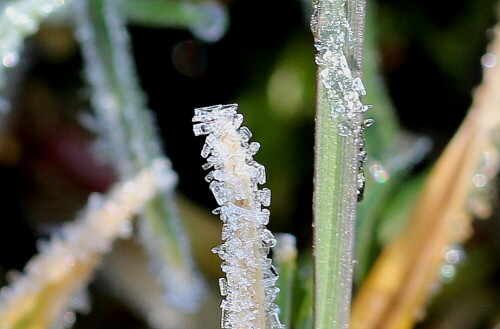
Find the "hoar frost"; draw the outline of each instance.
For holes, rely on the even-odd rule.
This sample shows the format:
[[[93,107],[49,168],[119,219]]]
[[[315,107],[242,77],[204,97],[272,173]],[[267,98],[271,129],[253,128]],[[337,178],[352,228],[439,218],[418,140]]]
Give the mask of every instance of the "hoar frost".
[[[365,177],[363,171],[363,166],[366,156],[362,134],[365,128],[374,122],[370,119],[364,120],[363,115],[371,106],[364,105],[361,100],[362,96],[366,95],[366,91],[360,76],[362,47],[358,45],[360,36],[356,32],[360,32],[362,37],[362,29],[360,22],[354,22],[358,31],[353,32],[347,14],[348,0],[338,6],[338,1],[328,0],[320,1],[316,0],[314,4],[314,9],[311,21],[311,28],[315,38],[315,47],[317,51],[315,61],[318,66],[318,78],[321,88],[326,95],[326,100],[330,109],[330,118],[336,122],[340,137],[352,137],[359,146],[358,165],[357,191],[358,201],[362,201],[365,183]]]
[[[266,183],[265,167],[253,160],[253,156],[258,150],[261,144],[249,141],[252,135],[248,127],[241,127],[243,116],[237,113],[237,104],[219,105],[196,109],[193,121],[195,135],[207,135],[201,155],[208,160],[203,169],[213,169],[206,177],[219,207],[214,210],[214,214],[219,214],[223,224],[222,238],[225,242],[211,250],[223,259],[221,267],[227,277],[219,280],[220,293],[224,298],[221,304],[222,313],[221,328],[260,329],[284,328],[278,317],[278,306],[273,302],[279,290],[275,285],[278,275],[267,255],[276,242],[274,236],[265,226],[269,220],[269,211],[261,208],[270,204],[270,190],[266,188],[259,189],[257,185]]]

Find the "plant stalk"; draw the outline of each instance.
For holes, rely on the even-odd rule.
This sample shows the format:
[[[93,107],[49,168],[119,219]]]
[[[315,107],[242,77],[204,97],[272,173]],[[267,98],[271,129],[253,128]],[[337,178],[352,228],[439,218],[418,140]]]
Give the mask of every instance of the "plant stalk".
[[[152,257],[153,269],[166,288],[166,299],[173,305],[187,312],[195,311],[203,291],[203,283],[194,268],[188,241],[183,229],[175,207],[174,192],[176,175],[162,151],[152,114],[147,108],[145,97],[141,92],[132,56],[129,36],[119,10],[120,2],[112,0],[78,0],[75,14],[78,23],[77,36],[82,46],[86,67],[87,78],[92,89],[92,104],[96,112],[103,146],[105,151],[120,177],[128,178],[157,159],[161,159],[164,165],[161,178],[169,183],[154,199],[149,202],[141,219],[141,240]]]
[[[315,39],[315,46],[317,50],[316,61],[318,65],[318,82],[315,157],[315,186],[313,200],[314,224],[314,329],[341,329],[348,328],[352,285],[353,263],[353,248],[357,201],[361,197],[364,186],[364,178],[361,167],[364,160],[362,133],[364,129],[363,122],[363,113],[368,108],[361,103],[361,97],[365,92],[360,77],[361,58],[356,58],[356,44],[358,57],[363,52],[359,49],[362,45],[362,36],[355,34],[351,26],[352,22],[356,22],[355,27],[362,30],[358,12],[354,13],[347,11],[352,8],[346,0],[316,0],[311,26]]]

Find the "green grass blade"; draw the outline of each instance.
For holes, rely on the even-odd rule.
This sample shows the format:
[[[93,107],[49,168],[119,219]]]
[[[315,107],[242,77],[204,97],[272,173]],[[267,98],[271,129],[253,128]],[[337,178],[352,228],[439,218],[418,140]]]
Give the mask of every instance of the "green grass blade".
[[[317,0],[311,26],[315,37],[315,45],[318,52],[316,59],[318,66],[318,83],[316,129],[315,186],[313,203],[314,219],[314,329],[342,329],[348,327],[352,286],[353,260],[353,248],[357,202],[364,180],[360,171],[360,151],[362,147],[363,113],[366,109],[360,99],[365,91],[359,76],[361,58],[351,58],[356,55],[353,51],[363,41],[354,35],[349,24],[356,21],[356,27],[360,27],[360,22],[353,20],[353,14],[347,15],[348,2],[344,0]]]
[[[187,1],[166,0],[162,1],[150,0],[127,0],[122,2],[121,7],[123,14],[127,17],[129,21],[135,24],[151,27],[168,28],[185,28],[190,29],[192,33],[203,41],[212,42],[218,41],[223,36],[229,25],[229,16],[225,7],[218,2],[212,1],[195,2]]]
[[[297,266],[296,260],[297,256],[296,241],[295,237],[293,235],[281,233],[275,235],[277,241],[276,245],[273,249],[273,259],[278,269],[279,277],[277,282],[280,292],[276,298],[276,302],[280,310],[280,318],[287,329],[291,328],[292,310],[292,305],[294,298],[294,294],[293,292]]]

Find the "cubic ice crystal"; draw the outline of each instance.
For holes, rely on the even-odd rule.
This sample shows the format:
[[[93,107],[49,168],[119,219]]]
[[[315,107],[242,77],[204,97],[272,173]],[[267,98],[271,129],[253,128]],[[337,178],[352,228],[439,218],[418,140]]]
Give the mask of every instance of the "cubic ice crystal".
[[[267,255],[270,248],[277,244],[273,234],[264,227],[269,221],[269,211],[261,207],[270,205],[271,194],[268,188],[259,189],[258,185],[266,183],[265,167],[252,159],[260,147],[260,143],[248,141],[253,136],[247,127],[242,126],[243,116],[237,113],[237,104],[219,105],[196,109],[193,119],[195,135],[208,135],[201,155],[208,160],[203,169],[215,168],[207,176],[206,180],[210,182],[210,187],[219,206],[212,213],[219,215],[223,222],[222,237],[224,243],[211,249],[213,253],[218,254],[223,261],[221,268],[227,277],[219,280],[220,293],[224,298],[221,304],[221,328],[275,329],[284,327],[279,320],[279,310],[274,300],[279,290],[275,285],[278,275]]]

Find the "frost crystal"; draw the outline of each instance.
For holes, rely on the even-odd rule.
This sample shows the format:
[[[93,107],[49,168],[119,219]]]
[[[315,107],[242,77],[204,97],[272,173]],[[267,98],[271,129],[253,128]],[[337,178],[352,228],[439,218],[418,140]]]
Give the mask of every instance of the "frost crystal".
[[[311,20],[311,28],[315,38],[315,47],[317,51],[315,60],[318,67],[318,80],[325,94],[330,111],[330,117],[337,125],[339,135],[343,137],[352,137],[358,145],[359,151],[358,177],[357,181],[358,187],[358,201],[362,200],[365,182],[363,171],[363,165],[365,156],[364,145],[362,134],[364,129],[373,123],[371,119],[363,121],[363,114],[371,107],[362,103],[361,97],[367,94],[360,75],[362,58],[362,46],[364,23],[364,1],[316,0],[314,4],[314,11]],[[356,8],[348,8],[352,4]]]
[[[195,135],[208,135],[202,153],[208,162],[204,169],[215,168],[206,176],[219,207],[213,213],[219,215],[224,224],[222,235],[224,243],[212,249],[212,252],[219,255],[223,261],[221,267],[227,278],[219,279],[220,294],[225,297],[221,304],[222,315],[221,328],[254,329],[264,329],[283,328],[278,316],[279,311],[274,299],[280,290],[275,286],[278,276],[267,255],[270,248],[277,244],[274,236],[265,227],[269,220],[269,211],[261,206],[269,206],[271,197],[270,190],[265,188],[259,190],[258,185],[266,182],[265,167],[254,161],[252,157],[258,150],[261,145],[255,142],[249,143],[251,132],[247,127],[241,127],[243,116],[237,113],[237,104],[219,105],[196,109],[193,119]]]
[[[332,119],[339,118],[339,125],[346,128],[339,133],[344,136],[359,133],[361,119],[361,115],[369,108],[361,103],[361,96],[366,94],[363,82],[349,66],[348,54],[353,46],[354,36],[348,21],[346,12],[344,7],[336,8],[333,5],[329,6],[329,1],[323,1],[323,5],[322,16],[325,21],[329,20],[329,24],[322,24],[322,29],[316,31],[315,46],[317,50],[316,63],[319,67],[319,80],[326,91]],[[318,17],[313,17],[312,29],[317,29],[317,23]],[[316,8],[315,12],[317,16],[320,9]]]

